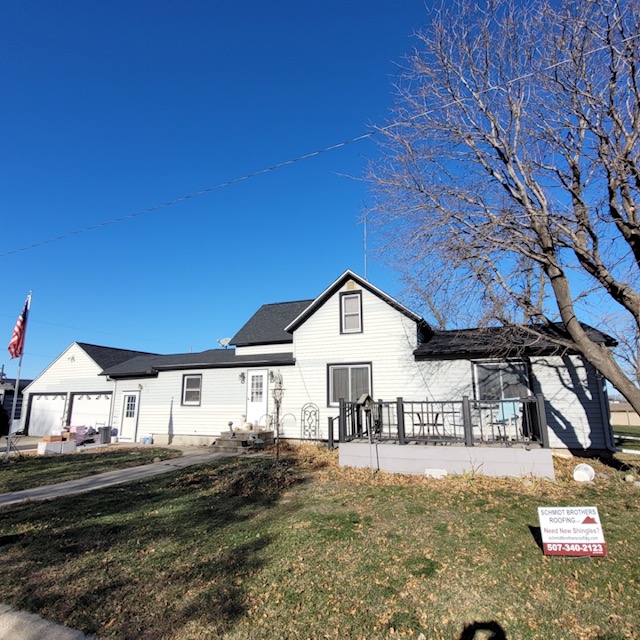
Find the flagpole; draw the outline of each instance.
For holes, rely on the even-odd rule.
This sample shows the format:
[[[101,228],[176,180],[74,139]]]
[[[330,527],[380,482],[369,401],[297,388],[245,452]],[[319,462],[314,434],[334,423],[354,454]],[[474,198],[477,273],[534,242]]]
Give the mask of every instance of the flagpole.
[[[14,423],[19,391],[19,386],[21,373],[21,369],[23,356],[21,354],[18,366],[14,390],[14,394],[12,406],[10,423],[9,428],[9,432],[7,436],[7,444],[4,456],[5,463],[9,460],[13,431],[13,421]]]
[[[18,397],[22,363],[24,351],[24,343],[26,340],[26,323],[25,323],[20,356],[16,377],[12,407],[9,428],[9,432],[7,436],[7,444],[3,462],[8,462],[10,454],[13,431],[13,423],[14,423]],[[28,295],[26,307],[27,315],[30,309],[32,291],[30,291]],[[28,314],[27,316],[27,323],[28,321]]]

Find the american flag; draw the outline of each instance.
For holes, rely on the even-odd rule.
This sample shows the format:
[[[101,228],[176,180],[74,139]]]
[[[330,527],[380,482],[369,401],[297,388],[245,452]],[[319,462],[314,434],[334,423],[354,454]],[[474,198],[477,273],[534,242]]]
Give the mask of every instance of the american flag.
[[[30,304],[31,294],[27,298],[23,309],[17,320],[16,324],[14,328],[12,337],[7,348],[12,359],[17,357],[21,357],[23,353],[25,337],[27,325],[27,321]]]

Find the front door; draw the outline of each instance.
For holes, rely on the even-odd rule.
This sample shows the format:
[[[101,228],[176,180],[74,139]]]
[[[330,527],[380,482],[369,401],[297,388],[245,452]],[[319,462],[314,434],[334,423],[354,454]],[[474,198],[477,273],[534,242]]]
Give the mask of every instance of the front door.
[[[267,382],[268,378],[267,370],[249,370],[247,373],[247,390],[246,413],[246,421],[258,426],[262,426],[266,425],[268,406]]]
[[[122,414],[120,432],[119,436],[126,440],[135,441],[139,407],[139,391],[125,392],[123,396]]]

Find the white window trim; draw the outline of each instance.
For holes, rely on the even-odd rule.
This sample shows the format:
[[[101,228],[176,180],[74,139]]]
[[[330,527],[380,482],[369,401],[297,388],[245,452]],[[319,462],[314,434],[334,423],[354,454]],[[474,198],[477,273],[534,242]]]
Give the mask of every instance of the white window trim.
[[[202,374],[183,374],[182,389],[182,400],[181,404],[185,406],[200,406],[201,402],[202,394]],[[190,400],[186,400],[187,385],[187,381],[193,379],[199,379],[198,396],[198,401]],[[192,387],[189,391],[196,391]]]
[[[340,332],[343,334],[363,333],[362,304],[362,292],[360,291],[344,293],[340,294]],[[358,302],[358,309],[357,313],[347,313],[346,310],[345,300],[349,298],[356,298]],[[347,330],[345,321],[347,316],[352,317],[357,316],[358,320],[358,328],[348,329]]]
[[[327,399],[329,407],[339,407],[339,401],[333,401],[333,370],[337,368],[345,368],[349,369],[349,395],[351,395],[351,368],[368,368],[368,377],[369,395],[372,395],[372,366],[371,362],[365,362],[353,363],[349,363],[338,363],[328,364],[328,395]],[[348,401],[350,399],[344,399]]]

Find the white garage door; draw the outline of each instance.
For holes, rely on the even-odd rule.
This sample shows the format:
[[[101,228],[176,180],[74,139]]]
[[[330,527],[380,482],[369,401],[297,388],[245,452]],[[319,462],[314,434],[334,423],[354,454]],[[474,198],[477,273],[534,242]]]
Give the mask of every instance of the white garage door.
[[[109,423],[109,419],[111,404],[111,394],[104,393],[100,394],[74,394],[72,398],[71,415],[70,426],[87,426],[106,425]]]
[[[53,429],[61,429],[64,414],[66,398],[66,394],[32,394],[30,398],[31,407],[29,417],[28,432],[30,436],[38,436],[50,434]]]

